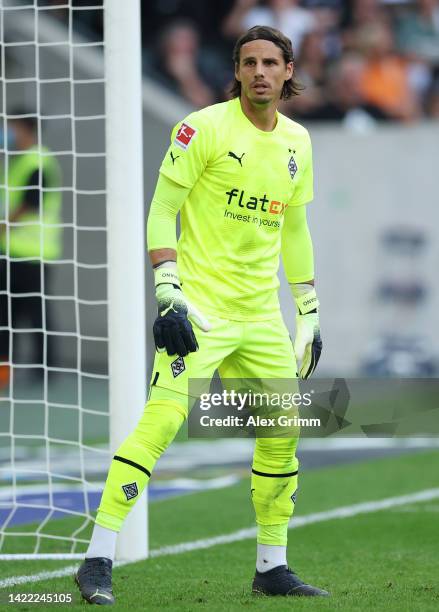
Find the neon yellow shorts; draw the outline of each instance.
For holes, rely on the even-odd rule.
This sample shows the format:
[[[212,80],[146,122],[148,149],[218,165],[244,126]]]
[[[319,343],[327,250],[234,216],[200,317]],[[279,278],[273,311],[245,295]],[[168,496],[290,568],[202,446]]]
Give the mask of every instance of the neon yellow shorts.
[[[278,379],[289,380],[297,378],[297,367],[292,343],[280,311],[272,319],[264,321],[244,322],[227,320],[208,315],[212,328],[207,334],[194,327],[199,346],[199,350],[184,357],[172,356],[157,352],[155,358],[150,389],[150,399],[171,399],[179,401],[183,404],[187,413],[189,379],[211,379],[217,369],[221,379]]]

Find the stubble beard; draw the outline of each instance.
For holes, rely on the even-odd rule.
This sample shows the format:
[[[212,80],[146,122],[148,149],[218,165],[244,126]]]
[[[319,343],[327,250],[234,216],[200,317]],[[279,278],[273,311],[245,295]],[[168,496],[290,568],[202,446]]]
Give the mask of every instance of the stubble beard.
[[[251,92],[248,92],[247,96],[246,96],[251,104],[257,107],[263,107],[269,105],[273,100],[273,96],[266,95],[264,96],[257,95],[252,95]]]

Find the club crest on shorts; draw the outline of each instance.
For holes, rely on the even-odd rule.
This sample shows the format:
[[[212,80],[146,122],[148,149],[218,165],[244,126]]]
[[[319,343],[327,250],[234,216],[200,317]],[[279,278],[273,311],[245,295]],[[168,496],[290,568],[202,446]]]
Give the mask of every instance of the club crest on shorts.
[[[174,378],[181,374],[185,369],[185,365],[183,357],[179,357],[171,363],[171,368]]]
[[[135,482],[124,485],[122,485],[122,488],[125,494],[127,501],[128,501],[138,496],[138,491],[137,484],[138,483]]]
[[[292,155],[288,163],[288,169],[291,177],[293,180],[296,173],[298,168],[294,158]]]
[[[298,489],[296,489],[291,496],[291,499],[294,504],[296,504],[297,495]]]

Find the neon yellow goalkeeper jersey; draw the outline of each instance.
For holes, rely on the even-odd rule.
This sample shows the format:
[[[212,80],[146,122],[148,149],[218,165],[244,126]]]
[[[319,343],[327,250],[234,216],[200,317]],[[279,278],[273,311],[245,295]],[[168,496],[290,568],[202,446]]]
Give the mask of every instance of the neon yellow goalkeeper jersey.
[[[167,177],[191,190],[181,210],[181,233],[177,248],[177,263],[185,295],[206,313],[238,321],[271,319],[279,309],[278,292],[279,282],[277,276],[284,213],[287,207],[303,205],[313,199],[312,144],[305,128],[277,112],[276,128],[268,133],[255,127],[242,111],[239,98],[211,106],[191,114],[173,129],[170,146],[159,171]]]

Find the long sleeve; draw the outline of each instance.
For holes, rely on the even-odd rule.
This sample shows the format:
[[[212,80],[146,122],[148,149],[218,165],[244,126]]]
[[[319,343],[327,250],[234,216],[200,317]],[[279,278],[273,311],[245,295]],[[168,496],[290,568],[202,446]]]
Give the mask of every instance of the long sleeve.
[[[176,232],[176,219],[179,211],[190,192],[190,188],[185,187],[175,182],[160,172],[150,209],[147,225],[147,243],[149,251],[164,248],[176,249],[177,245]]]
[[[313,247],[310,232],[308,226],[306,214],[306,205],[287,208],[285,215],[282,233],[281,254],[286,277],[289,284],[300,283],[314,279],[314,266]]]

